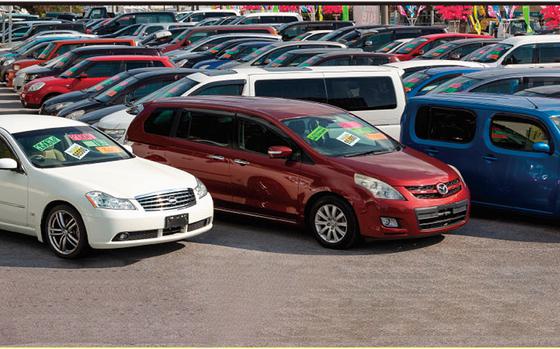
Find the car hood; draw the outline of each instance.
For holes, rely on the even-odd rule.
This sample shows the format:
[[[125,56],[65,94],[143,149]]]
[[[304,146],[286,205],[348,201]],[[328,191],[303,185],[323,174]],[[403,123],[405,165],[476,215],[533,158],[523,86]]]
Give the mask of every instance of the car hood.
[[[457,177],[456,172],[443,162],[407,147],[402,150],[384,154],[371,155],[351,157],[346,158],[342,157],[332,158],[334,162],[341,164],[357,173],[376,178],[389,184],[395,186],[408,186],[427,185],[451,181]]]
[[[99,122],[98,126],[103,129],[121,129],[123,125],[129,125],[133,121],[136,116],[127,112],[128,108],[126,108],[115,112],[106,116]]]
[[[116,105],[95,110],[96,111],[88,112],[78,119],[81,121],[90,124],[94,124],[105,117],[109,115],[118,111],[127,109],[128,108],[125,104]]]
[[[47,67],[37,65],[35,66],[31,66],[27,68],[25,72],[28,74],[37,74],[45,76],[48,75],[53,75],[55,74],[53,70]]]
[[[83,165],[46,169],[44,169],[45,173],[58,178],[63,182],[74,182],[84,187],[84,193],[91,191],[101,191],[118,198],[125,198],[130,199],[140,195],[182,188],[193,188],[197,185],[195,178],[186,172],[161,164],[136,157],[131,159]]]
[[[50,107],[56,104],[66,102],[78,102],[82,100],[88,96],[89,94],[85,92],[82,90],[76,90],[78,91],[74,91],[70,92],[57,96],[51,98],[44,102],[43,107],[45,109]]]
[[[59,111],[58,116],[62,117],[66,117],[69,114],[75,111],[80,110],[82,109],[87,111],[87,110],[96,105],[98,105],[102,103],[98,101],[93,99],[85,98],[87,99],[82,99],[65,107]]]

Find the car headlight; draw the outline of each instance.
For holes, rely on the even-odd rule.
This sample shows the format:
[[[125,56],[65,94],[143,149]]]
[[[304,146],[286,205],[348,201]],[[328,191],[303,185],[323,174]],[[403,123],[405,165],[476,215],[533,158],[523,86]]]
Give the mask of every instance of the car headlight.
[[[75,120],[85,114],[85,111],[83,110],[77,110],[67,115],[66,118],[70,119]]]
[[[96,191],[91,191],[93,192],[88,192],[85,196],[92,205],[93,207],[97,208],[117,210],[137,210],[130,200],[116,198],[108,194],[102,192]]]
[[[20,65],[18,64],[17,64],[13,66],[13,69],[16,71],[20,69]]]
[[[201,199],[208,194],[208,192],[206,186],[197,178],[196,177],[197,184],[194,190],[198,199]]]
[[[4,61],[3,65],[6,66],[7,66],[13,63],[14,61],[15,63],[15,59],[8,59]]]
[[[53,106],[52,108],[56,111],[58,111],[62,109],[66,106],[72,103],[73,102],[60,102],[62,103],[58,103],[54,105]]]
[[[384,182],[374,178],[359,174],[355,174],[354,179],[356,184],[363,187],[367,189],[372,193],[375,198],[393,200],[405,200],[401,193],[394,188],[388,184]]]
[[[105,130],[101,130],[105,133],[110,137],[115,140],[117,140],[123,137],[126,131],[126,129],[103,129]]]
[[[45,83],[43,82],[37,82],[39,83],[35,83],[30,86],[28,91],[30,92],[34,92],[39,90],[45,86]]]

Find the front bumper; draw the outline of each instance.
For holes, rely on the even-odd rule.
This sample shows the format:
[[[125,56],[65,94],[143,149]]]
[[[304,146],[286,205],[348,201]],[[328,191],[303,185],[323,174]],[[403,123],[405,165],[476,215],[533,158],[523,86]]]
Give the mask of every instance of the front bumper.
[[[38,108],[41,106],[41,102],[43,97],[41,93],[33,92],[28,92],[24,89],[25,90],[21,92],[20,97],[20,101],[25,108]]]
[[[84,221],[88,235],[88,240],[91,248],[103,249],[121,248],[156,244],[183,240],[203,233],[211,229],[213,225],[213,202],[210,195],[206,195],[193,206],[179,210],[148,212],[141,209],[130,211],[124,211],[96,209],[93,215],[84,215]],[[169,231],[164,231],[165,218],[169,216],[181,215],[188,214],[188,219],[191,230],[188,226],[177,232],[166,235]],[[120,241],[114,238],[121,233],[128,233],[136,239]],[[198,223],[197,226],[192,226],[193,223]],[[146,238],[137,238],[139,236]]]
[[[26,82],[25,79],[25,74],[23,73],[19,73],[21,74],[16,74],[13,80],[13,88],[14,92],[20,92],[24,86]]]

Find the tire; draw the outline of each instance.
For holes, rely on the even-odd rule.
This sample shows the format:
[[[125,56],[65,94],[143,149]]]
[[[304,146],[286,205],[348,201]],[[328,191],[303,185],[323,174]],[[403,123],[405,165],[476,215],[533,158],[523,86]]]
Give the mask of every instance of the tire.
[[[62,204],[56,206],[51,209],[45,219],[43,228],[44,236],[46,242],[50,248],[58,257],[71,259],[83,256],[89,247],[85,226],[81,217],[77,210],[70,206]]]
[[[328,248],[337,249],[345,249],[349,248],[359,241],[361,236],[359,230],[356,218],[353,210],[349,203],[342,199],[333,195],[329,195],[321,198],[313,204],[309,211],[309,216],[307,220],[308,228],[312,231],[314,236],[321,245]]]

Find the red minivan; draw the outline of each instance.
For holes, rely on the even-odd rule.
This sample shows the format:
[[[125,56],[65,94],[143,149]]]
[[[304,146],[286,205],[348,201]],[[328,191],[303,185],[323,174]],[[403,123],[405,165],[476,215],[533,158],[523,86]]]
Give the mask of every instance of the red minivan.
[[[440,234],[459,228],[467,222],[470,210],[469,191],[458,170],[422,153],[402,145],[363,120],[341,109],[328,105],[304,101],[257,97],[200,96],[165,99],[145,104],[143,110],[132,122],[127,135],[136,155],[193,173],[204,182],[215,200],[215,209],[296,224],[305,224],[323,246],[334,248],[347,248],[362,237],[385,239],[420,237]]]
[[[113,56],[99,56],[86,59],[68,69],[57,77],[53,76],[45,77],[33,80],[25,85],[20,95],[20,99],[24,107],[31,108],[38,108],[48,99],[55,96],[69,92],[86,89],[102,81],[123,71],[139,68],[150,67],[174,67],[174,64],[165,56],[148,56],[138,55],[120,56],[117,55]]]
[[[406,43],[394,52],[393,55],[401,61],[410,60],[442,44],[453,40],[475,38],[494,38],[493,36],[462,33],[443,33],[439,34],[431,34],[418,37]]]

